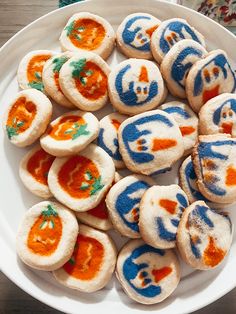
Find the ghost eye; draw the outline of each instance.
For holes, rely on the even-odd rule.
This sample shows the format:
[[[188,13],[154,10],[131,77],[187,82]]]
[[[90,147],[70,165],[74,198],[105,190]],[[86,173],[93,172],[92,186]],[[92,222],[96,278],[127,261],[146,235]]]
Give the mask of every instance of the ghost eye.
[[[136,89],[138,94],[142,93],[141,92],[141,87],[138,86],[137,89]]]
[[[205,78],[207,82],[210,82],[210,75],[208,70],[206,68],[203,73]]]
[[[215,77],[218,77],[219,73],[219,69],[216,67],[213,68],[213,73]]]
[[[224,119],[225,117],[226,119],[227,115],[224,111],[223,116]]]
[[[229,116],[232,117],[233,115],[233,111],[231,109],[229,112]]]
[[[142,34],[140,32],[139,35],[138,34],[137,38],[140,39],[142,38]]]
[[[147,94],[147,87],[144,87],[144,94]]]

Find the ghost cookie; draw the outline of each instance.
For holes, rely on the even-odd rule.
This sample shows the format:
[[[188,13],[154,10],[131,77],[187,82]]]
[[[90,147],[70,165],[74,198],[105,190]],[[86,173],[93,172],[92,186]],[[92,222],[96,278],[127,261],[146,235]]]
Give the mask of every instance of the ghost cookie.
[[[164,98],[165,91],[164,90],[164,83],[160,72],[156,64],[150,61],[141,59],[129,59],[122,62],[113,68],[109,76],[108,84],[110,101],[119,112],[130,115],[133,115],[150,110],[158,106]]]
[[[28,89],[20,92],[13,98],[6,111],[3,120],[3,127],[11,143],[19,147],[24,147],[32,144],[44,133],[51,118],[52,112],[52,105],[49,99],[41,92],[37,90],[33,89]]]
[[[89,293],[102,289],[109,281],[114,271],[116,262],[116,247],[109,235],[105,233],[87,226],[85,225],[80,225],[79,232],[72,256],[67,263],[60,268],[54,271],[53,274],[57,281],[63,285],[70,288]]]
[[[48,182],[50,190],[57,200],[74,210],[80,212],[86,211],[97,206],[105,195],[114,180],[115,168],[111,158],[103,149],[91,143],[89,146],[78,154],[68,157],[56,158],[51,166],[48,177]]]
[[[197,184],[200,191],[206,198],[213,202],[222,203],[231,203],[236,201],[236,139],[231,138],[230,135],[222,134],[217,134],[215,135],[199,136],[199,141],[194,148],[192,157],[193,159],[194,168],[197,178]]]
[[[82,150],[97,137],[99,130],[99,123],[96,117],[92,113],[80,111],[71,111],[59,117],[50,123],[47,130],[45,134],[41,137],[40,142],[43,149],[52,155],[60,157],[72,155],[77,153]]]
[[[195,41],[205,47],[205,41],[203,36],[191,26],[190,26],[186,20],[178,18],[174,18],[165,21],[161,23],[159,27],[153,32],[151,39],[151,49],[154,59],[159,63],[161,63],[164,57],[175,44],[180,41],[186,39],[190,39]]]
[[[77,107],[82,110],[89,111],[93,111],[97,110],[101,108],[107,103],[108,97],[108,77],[110,70],[108,65],[102,58],[95,54],[91,52],[79,52],[81,53],[76,53],[76,55],[68,60],[61,68],[59,76],[59,81],[60,87],[65,96]]]
[[[143,304],[153,304],[161,302],[169,296],[176,288],[180,280],[180,267],[179,262],[175,254],[172,250],[166,250],[154,248],[148,245],[141,240],[130,240],[121,250],[118,256],[116,270],[116,275],[125,293],[132,299]]]
[[[116,168],[121,169],[119,168],[124,168],[125,166],[120,153],[119,151],[118,134],[118,130],[120,125],[127,117],[118,113],[115,112],[108,115],[99,121],[100,129],[97,141],[97,144],[106,151],[113,160],[114,163]]]
[[[21,89],[28,89],[33,88],[38,90],[42,92],[44,92],[44,86],[42,80],[42,76],[43,68],[47,60],[49,60],[56,53],[48,50],[36,50],[28,53],[21,61],[19,65],[17,73],[17,77],[18,83]]]
[[[164,111],[172,116],[175,120],[179,126],[181,133],[183,137],[184,149],[184,155],[186,155],[190,153],[193,147],[197,141],[198,135],[198,118],[197,116],[188,105],[182,102],[178,101],[171,101],[173,102],[166,103],[160,106],[158,109],[164,110]]]
[[[34,194],[38,196],[46,199],[52,196],[48,186],[47,178],[49,170],[55,158],[55,157],[49,154],[42,149],[40,145],[37,145],[27,153],[23,158],[20,163],[19,172],[20,177],[23,183],[28,190]]]
[[[57,54],[49,59],[45,64],[43,68],[42,77],[45,92],[48,95],[57,103],[65,107],[69,108],[73,108],[75,107],[65,96],[62,91],[60,87],[59,80],[59,76],[60,70],[63,64],[69,60],[73,55],[73,53],[66,51],[68,52]]]
[[[176,43],[169,51],[165,56],[161,64],[161,72],[167,84],[168,89],[171,93],[173,95],[180,98],[186,98],[185,86],[188,73],[194,63],[200,60],[206,56],[207,52],[201,44],[196,41],[189,39],[185,39]]]
[[[119,48],[127,57],[132,58],[152,59],[152,55],[150,47],[150,41],[152,34],[161,23],[161,21],[155,17],[149,14],[145,13],[135,13],[129,15],[124,19],[120,25],[117,30],[117,44]]]
[[[200,125],[200,133],[206,135],[210,134],[225,133],[229,134],[233,137],[236,137],[236,94],[224,93],[210,100],[204,105],[201,108],[199,113]]]
[[[178,227],[177,236],[177,244],[179,252],[184,261],[192,267],[196,269],[205,270],[211,269],[219,265],[224,259],[230,250],[232,239],[233,230],[231,221],[227,214],[214,211],[209,208],[204,201],[197,201],[192,204],[184,211]]]
[[[69,260],[72,255],[78,232],[78,223],[73,213],[62,205],[56,202],[51,202],[45,201],[37,204],[32,207],[26,212],[17,232],[16,241],[16,248],[18,255],[24,263],[35,269],[50,271],[57,269],[64,265]]]
[[[202,60],[197,61],[191,68],[187,77],[186,82],[186,92],[188,100],[191,106],[195,112],[198,112],[203,105],[209,100],[223,93],[234,93],[236,86],[235,74],[232,69],[228,58],[226,54],[223,50],[213,50]]]
[[[104,59],[108,58],[112,51],[114,47],[115,43],[115,33],[111,25],[106,20],[99,16],[86,12],[81,12],[73,15],[68,21],[66,25],[61,34],[60,39],[61,46],[63,51],[68,51],[66,50],[77,52],[86,53],[86,51],[90,51],[95,53],[99,55]]]
[[[134,172],[148,175],[161,173],[171,169],[172,164],[182,156],[184,152],[183,138],[177,123],[171,115],[161,110],[154,110],[152,111],[140,114],[125,120],[121,125],[118,132],[118,136],[121,155],[128,169]]]
[[[182,189],[177,185],[174,184],[169,186],[154,186],[149,188],[142,197],[140,205],[139,227],[142,238],[145,242],[153,247],[165,249],[174,248],[176,245],[176,238],[177,228],[183,212],[188,205],[188,200],[186,195]]]
[[[141,175],[130,175],[122,179],[111,188],[107,195],[106,199],[106,203],[109,213],[110,218],[115,229],[119,231],[123,235],[132,238],[139,238],[140,236],[138,223],[139,219],[139,205],[144,192],[154,184],[154,182],[151,178]]]

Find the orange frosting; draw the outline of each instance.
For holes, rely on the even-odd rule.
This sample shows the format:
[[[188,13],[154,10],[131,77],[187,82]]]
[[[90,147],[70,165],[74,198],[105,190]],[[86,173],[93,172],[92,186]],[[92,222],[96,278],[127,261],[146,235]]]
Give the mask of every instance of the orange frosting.
[[[118,120],[114,119],[111,120],[113,126],[114,126],[117,131],[118,131],[119,128],[121,124]]]
[[[184,127],[180,127],[180,129],[182,136],[184,136],[192,134],[195,130],[195,128],[191,126],[182,126]]]
[[[209,100],[217,96],[218,94],[219,96],[219,85],[218,85],[213,88],[209,90],[205,90],[203,93],[203,102],[205,103]]]
[[[41,81],[40,77],[42,77],[42,75],[43,67],[46,61],[51,58],[51,55],[37,55],[33,57],[32,57],[29,62],[28,64],[27,71],[27,78],[29,82],[37,81]]]
[[[153,32],[157,29],[159,25],[154,25],[156,26],[151,27],[145,31],[148,35],[150,38],[152,36]]]
[[[177,202],[166,199],[160,199],[159,202],[160,206],[162,207],[171,214],[174,214],[176,210]]]
[[[232,122],[230,123],[222,123],[221,128],[222,126],[223,132],[224,133],[231,134],[232,133],[233,123]]]
[[[59,72],[54,72],[54,78],[55,84],[57,88],[58,91],[62,92],[59,82]]]
[[[160,139],[154,138],[153,141],[152,151],[156,151],[168,149],[168,148],[176,146],[177,144],[176,140],[168,139]]]
[[[225,180],[226,185],[231,186],[232,186],[236,185],[236,169],[231,166],[230,165],[227,169],[226,174],[226,182]]]
[[[165,267],[163,267],[159,269],[153,269],[152,272],[153,277],[154,276],[156,284],[157,283],[159,282],[166,277],[172,272],[172,268],[167,266]]]
[[[213,267],[219,264],[223,259],[226,253],[226,252],[222,250],[223,249],[217,247],[215,241],[213,237],[209,236],[209,242],[207,248],[204,250],[203,257],[205,265]]]

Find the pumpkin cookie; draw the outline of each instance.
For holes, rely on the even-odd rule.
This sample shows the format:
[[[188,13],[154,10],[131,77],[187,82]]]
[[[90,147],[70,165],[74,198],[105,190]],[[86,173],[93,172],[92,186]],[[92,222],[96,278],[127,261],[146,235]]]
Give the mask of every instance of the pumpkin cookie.
[[[17,73],[17,77],[18,83],[21,89],[28,89],[33,88],[38,90],[42,92],[44,92],[44,86],[42,80],[42,76],[43,68],[47,60],[48,60],[55,55],[55,52],[54,52],[47,50],[36,50],[28,53],[21,61],[19,65]]]
[[[22,222],[21,223],[18,230],[16,240],[16,249],[19,256],[23,262],[33,268],[47,271],[51,271],[59,268],[67,262],[72,255],[74,246],[78,232],[78,223],[73,213],[62,205],[56,202],[51,202],[45,201],[37,204],[32,207],[26,212]]]
[[[116,229],[123,235],[132,238],[139,238],[140,236],[138,224],[139,216],[139,205],[141,198],[144,193],[149,187],[155,183],[151,178],[141,175],[130,175],[122,179],[111,188],[107,195],[106,199],[106,203],[109,213],[110,218],[115,229]]]
[[[115,170],[114,164],[110,156],[102,149],[94,144],[90,144],[89,146],[78,154],[70,157],[56,158],[51,167],[49,172],[48,179],[49,188],[53,194],[59,201],[75,211],[83,212],[95,207],[100,203],[114,180]]]
[[[120,49],[127,57],[132,58],[152,59],[152,55],[150,47],[150,40],[152,34],[161,23],[161,21],[155,17],[149,14],[145,13],[134,13],[127,16],[122,22],[118,28],[116,33],[117,37],[117,44]]]
[[[182,102],[178,101],[174,101],[161,105],[158,109],[164,110],[164,111],[172,116],[175,120],[179,126],[181,133],[183,137],[184,149],[184,155],[185,155],[189,154],[192,150],[193,147],[197,141],[198,135],[198,118],[197,116],[188,105]]]
[[[115,33],[111,25],[106,20],[99,16],[86,12],[81,12],[73,15],[68,21],[66,25],[61,34],[60,39],[61,46],[63,51],[72,51],[86,53],[86,51],[90,51],[95,53],[99,55],[105,59],[110,55],[114,47],[115,43]]]
[[[118,130],[120,125],[127,117],[118,113],[115,112],[108,115],[99,121],[100,129],[97,141],[98,145],[106,151],[113,160],[114,163],[116,168],[121,169],[119,168],[124,168],[125,166],[120,153],[119,151],[118,134]]]
[[[110,100],[113,105],[119,112],[130,115],[134,115],[157,107],[163,99],[164,95],[164,83],[160,72],[157,66],[151,61],[140,59],[128,59],[115,66],[110,73],[108,83]]]
[[[188,100],[191,106],[195,112],[198,112],[203,105],[209,100],[223,93],[233,93],[236,88],[236,82],[235,75],[232,69],[226,53],[222,50],[214,50],[209,53],[203,60],[200,60],[195,63],[190,70],[186,80],[186,92]]]
[[[172,18],[161,23],[161,24],[154,32],[151,38],[151,49],[154,59],[159,63],[161,63],[164,57],[175,44],[180,41],[186,39],[192,39],[200,44],[205,47],[205,41],[203,36],[191,26],[190,26],[186,20],[178,18]]]
[[[24,147],[32,144],[44,133],[51,118],[52,112],[52,105],[49,99],[41,92],[34,89],[28,89],[20,92],[14,97],[5,113],[3,121],[3,127],[11,143],[15,145],[20,147]]]
[[[25,186],[29,191],[38,196],[46,199],[52,196],[48,186],[47,178],[49,170],[55,158],[55,157],[49,154],[42,149],[40,145],[37,145],[32,149],[25,155],[21,161],[19,169],[19,174],[22,181]]]
[[[91,52],[82,52],[80,53],[76,53],[76,55],[67,61],[62,67],[60,71],[59,77],[59,81],[61,89],[64,94],[74,105],[80,109],[87,111],[95,111],[103,107],[107,103],[108,97],[108,77],[110,69],[106,62],[102,58],[95,54]]]
[[[200,191],[206,198],[213,202],[222,203],[231,203],[236,201],[236,139],[231,138],[230,135],[222,134],[217,134],[215,135],[199,136],[199,141],[194,148],[192,157],[193,159],[194,168],[197,178],[197,184]]]
[[[59,117],[53,121],[49,124],[48,129],[45,134],[41,137],[40,142],[43,149],[52,155],[60,157],[72,155],[77,153],[82,150],[97,137],[99,130],[99,123],[96,117],[92,113],[79,111],[71,111]]]
[[[161,110],[154,110],[152,111],[140,114],[125,120],[121,125],[118,132],[118,136],[121,155],[128,169],[135,172],[148,175],[153,174],[157,174],[169,170],[173,163],[179,159],[183,155],[184,149],[183,138],[177,123],[171,115]]]
[[[232,241],[232,224],[230,219],[227,214],[214,211],[209,208],[204,201],[197,201],[192,204],[184,211],[178,227],[177,236],[177,245],[182,258],[193,268],[203,270],[211,269],[219,265],[224,260],[230,249]]]
[[[141,235],[144,241],[153,247],[167,249],[176,247],[176,238],[177,228],[183,212],[188,205],[188,200],[186,195],[182,189],[177,185],[174,184],[169,186],[154,186],[149,188],[144,194],[141,201],[140,206],[139,226]]]
[[[73,253],[68,262],[59,269],[55,270],[53,274],[57,281],[70,288],[89,293],[102,289],[109,281],[114,271],[116,260],[116,247],[109,235],[103,232],[84,225],[80,225],[79,232]]]
[[[125,292],[129,297],[138,302],[144,304],[153,304],[158,303],[164,300],[175,290],[180,280],[180,267],[179,262],[175,254],[172,250],[166,250],[154,248],[148,245],[141,240],[130,240],[121,250],[118,256],[116,270],[116,276]]]
[[[200,60],[206,56],[207,52],[201,44],[196,41],[189,39],[185,39],[176,43],[169,51],[165,56],[161,64],[161,72],[167,84],[168,89],[174,96],[182,98],[186,98],[185,86],[188,73],[194,63]]]

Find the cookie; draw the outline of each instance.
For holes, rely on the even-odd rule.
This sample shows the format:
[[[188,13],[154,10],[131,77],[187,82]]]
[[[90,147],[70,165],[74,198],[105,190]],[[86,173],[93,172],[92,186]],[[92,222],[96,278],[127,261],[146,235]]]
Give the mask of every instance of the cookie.
[[[76,155],[68,157],[56,158],[51,166],[48,177],[48,182],[50,190],[57,200],[74,210],[80,212],[86,211],[97,206],[105,195],[114,180],[115,170],[114,163],[108,154],[103,149],[91,143],[88,147]]]
[[[142,238],[145,242],[153,247],[165,249],[174,248],[176,245],[176,238],[177,228],[183,212],[188,205],[188,201],[187,196],[181,188],[175,184],[167,186],[154,186],[149,188],[142,197],[140,205],[139,227]]]
[[[109,76],[108,82],[109,94],[110,100],[112,104],[119,112],[130,115],[133,115],[150,110],[158,106],[164,97],[164,83],[160,72],[157,66],[151,61],[140,59],[129,59],[122,62],[113,68]]]
[[[180,41],[186,39],[192,39],[200,44],[205,47],[205,41],[203,36],[191,26],[190,26],[186,20],[178,18],[172,18],[161,23],[159,27],[153,32],[151,39],[151,49],[154,59],[159,63],[161,63],[164,57],[175,44]]]
[[[119,231],[123,235],[132,238],[139,238],[140,236],[138,224],[139,216],[139,206],[142,196],[147,189],[155,183],[151,178],[141,175],[129,175],[118,182],[111,188],[106,197],[106,203],[109,213],[110,218],[115,229]]]
[[[99,121],[100,129],[97,141],[97,144],[103,149],[107,152],[112,159],[116,168],[120,169],[125,167],[123,160],[119,151],[118,134],[118,130],[120,125],[127,117],[118,113],[115,112],[108,115]]]
[[[150,45],[150,41],[152,34],[161,23],[161,21],[155,17],[149,14],[145,13],[134,13],[127,16],[122,22],[119,26],[116,34],[117,44],[119,48],[127,57],[132,58],[152,59],[152,55]]]
[[[203,60],[199,60],[192,66],[186,79],[186,92],[188,100],[191,106],[195,112],[199,112],[200,108],[208,101],[213,98],[223,93],[234,93],[236,88],[236,84],[235,75],[232,69],[228,58],[226,53],[222,50],[218,49],[210,52]]]
[[[19,147],[24,147],[32,144],[44,133],[51,118],[52,112],[52,105],[49,99],[41,92],[35,89],[23,90],[25,91],[18,92],[9,105],[4,115],[3,122],[3,127],[6,134],[11,143]]]
[[[207,52],[201,44],[196,41],[189,39],[185,39],[176,43],[168,52],[164,57],[163,61],[162,61],[160,69],[163,76],[167,84],[168,89],[172,95],[181,98],[186,98],[186,94],[185,90],[186,80],[187,75],[193,64],[201,59],[206,56]]]
[[[64,29],[63,29],[59,40],[63,51],[68,51],[66,50],[77,52],[86,53],[86,51],[90,51],[95,53],[99,55],[105,59],[110,55],[114,47],[115,43],[115,33],[110,23],[103,18],[97,15],[92,14],[87,12],[81,12],[73,15],[68,21]]]
[[[194,168],[197,178],[197,184],[200,191],[206,198],[213,202],[222,203],[232,203],[236,201],[236,139],[231,138],[230,135],[222,134],[218,134],[214,135],[205,135],[199,136],[199,141],[194,148],[192,157],[193,159]]]
[[[59,83],[62,91],[67,98],[77,107],[82,110],[89,111],[95,111],[102,108],[107,102],[108,98],[108,77],[110,69],[106,62],[102,58],[95,54],[91,52],[79,52],[81,53],[76,53],[76,55],[68,60],[61,68],[59,75]]]
[[[59,75],[62,65],[70,59],[73,55],[73,53],[66,51],[68,52],[57,54],[48,60],[43,67],[42,78],[43,83],[46,94],[50,96],[56,103],[68,108],[75,108],[75,106],[66,98],[61,89],[59,83]]]
[[[233,231],[231,221],[227,214],[214,211],[209,208],[204,201],[197,201],[192,204],[184,211],[178,227],[177,236],[177,244],[179,252],[185,262],[195,269],[206,270],[214,268],[222,262],[228,253],[231,247]]]
[[[116,262],[116,248],[112,240],[108,234],[84,225],[80,225],[80,228],[73,254],[67,263],[53,272],[54,277],[64,286],[84,292],[90,293],[102,289],[109,281],[114,271]]]
[[[49,154],[42,149],[40,145],[37,145],[27,153],[23,158],[20,163],[19,172],[20,177],[24,185],[29,191],[38,196],[46,199],[51,197],[52,195],[48,187],[47,177],[50,168],[55,158],[55,157]]]
[[[181,133],[183,137],[184,149],[184,155],[191,153],[193,147],[197,141],[198,135],[198,118],[197,116],[188,105],[182,102],[178,101],[173,101],[162,105],[157,109],[165,110],[164,111],[172,116],[175,120],[179,126]]]
[[[92,227],[106,231],[112,229],[112,225],[109,216],[105,201],[106,195],[102,200],[96,207],[89,210],[85,212],[76,212],[76,215],[79,220],[80,221]],[[113,182],[113,185],[121,179],[122,178],[117,172],[115,174],[115,178]]]
[[[40,142],[43,149],[52,155],[60,157],[72,155],[77,153],[84,149],[90,143],[98,136],[99,128],[99,123],[96,117],[92,113],[76,110],[78,111],[71,111],[59,117],[50,123],[47,130],[45,134],[41,137]]]
[[[73,213],[59,203],[55,202],[44,201],[37,204],[32,207],[26,212],[17,232],[16,243],[16,248],[18,255],[24,263],[33,268],[47,271],[51,271],[59,268],[67,262],[72,255],[78,232],[78,223]]]
[[[173,163],[179,159],[183,155],[184,149],[183,138],[176,121],[172,118],[170,114],[160,110],[154,110],[152,111],[140,114],[125,120],[121,125],[118,132],[118,137],[121,155],[128,169],[134,172],[148,175],[161,173],[169,170]]]
[[[49,50],[36,50],[30,52],[26,55],[24,56],[19,65],[17,73],[17,77],[18,83],[21,89],[29,89],[31,88],[36,89],[42,92],[44,92],[44,86],[42,80],[42,76],[43,68],[47,60],[48,60],[55,55],[55,52],[53,52]]]
[[[199,112],[200,126],[200,133],[206,135],[211,134],[224,133],[229,134],[233,137],[236,137],[236,94],[224,93],[210,100],[202,106]]]
[[[148,245],[141,240],[130,240],[121,250],[118,256],[116,270],[116,276],[125,292],[129,297],[138,302],[144,304],[153,304],[161,302],[169,296],[176,288],[180,280],[180,269],[179,262],[175,254],[172,250],[166,250],[154,248]]]

